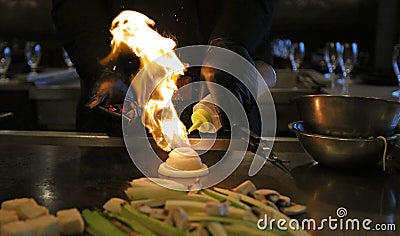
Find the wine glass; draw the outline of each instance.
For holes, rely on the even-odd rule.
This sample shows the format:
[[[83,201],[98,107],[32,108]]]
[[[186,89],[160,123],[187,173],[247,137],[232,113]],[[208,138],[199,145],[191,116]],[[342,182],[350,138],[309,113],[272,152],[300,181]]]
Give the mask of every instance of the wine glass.
[[[6,75],[8,68],[11,62],[11,49],[8,43],[4,42],[0,42],[0,81],[5,81],[7,80]]]
[[[298,71],[302,65],[305,54],[305,47],[304,42],[295,42],[290,46],[289,53],[289,58],[292,66],[292,70],[294,71]]]
[[[336,42],[327,42],[324,49],[324,59],[328,68],[329,76],[331,83],[331,88],[334,88],[335,84],[335,72],[337,68],[338,62],[338,56],[340,52],[340,43]]]
[[[73,68],[74,65],[73,64],[69,56],[69,55],[65,49],[63,49],[63,57],[64,61],[66,64],[68,68],[68,69]]]
[[[357,62],[358,54],[358,47],[356,43],[344,43],[341,47],[342,53],[341,53],[343,60],[341,61],[343,74],[344,75],[346,79],[350,79],[351,73],[353,71],[354,67]]]
[[[356,43],[343,43],[345,44],[340,44],[338,59],[343,75],[343,88],[342,93],[344,94],[348,94],[348,85],[350,81],[352,72],[356,63],[357,63],[358,53],[358,47]]]
[[[38,42],[32,41],[28,41],[26,44],[25,51],[25,55],[27,62],[31,69],[31,73],[37,73],[38,66],[40,62],[42,53],[41,46]]]
[[[398,44],[394,46],[393,50],[392,65],[399,84],[399,89],[391,93],[393,97],[398,97],[400,101],[400,44]]]

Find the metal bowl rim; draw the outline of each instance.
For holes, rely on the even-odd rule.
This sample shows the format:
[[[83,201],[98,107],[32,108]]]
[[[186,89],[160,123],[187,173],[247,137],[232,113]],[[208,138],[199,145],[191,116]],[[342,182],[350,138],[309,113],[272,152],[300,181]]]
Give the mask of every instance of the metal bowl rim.
[[[289,124],[288,127],[291,131],[297,133],[295,134],[300,134],[304,136],[318,138],[326,139],[331,140],[335,140],[335,141],[339,140],[344,141],[349,141],[374,142],[382,139],[375,137],[372,138],[374,139],[356,138],[336,137],[334,136],[325,135],[310,133],[306,131],[305,132],[295,129],[294,126],[295,124],[299,124],[299,123],[303,126],[304,121],[296,121]],[[394,140],[398,138],[398,137],[395,133],[394,135],[386,137],[384,138],[388,141]]]
[[[389,103],[400,106],[400,102],[374,97],[353,96],[347,95],[340,95],[322,94],[310,94],[312,95],[307,95],[296,98],[295,101],[297,102],[304,99],[316,97],[329,97],[343,99],[349,99],[366,100],[371,100],[380,101],[384,102]]]

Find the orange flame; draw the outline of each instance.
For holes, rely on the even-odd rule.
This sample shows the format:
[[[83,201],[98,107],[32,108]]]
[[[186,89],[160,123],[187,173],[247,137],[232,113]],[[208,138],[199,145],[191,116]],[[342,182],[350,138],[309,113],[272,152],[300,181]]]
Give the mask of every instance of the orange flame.
[[[113,20],[112,27],[110,31],[113,36],[112,43],[112,51],[108,57],[103,60],[103,63],[117,56],[123,50],[129,49],[140,59],[141,69],[137,76],[142,76],[140,83],[134,84],[134,88],[138,98],[138,102],[144,109],[145,113],[142,121],[154,138],[158,146],[164,150],[169,152],[173,148],[190,145],[187,136],[186,128],[180,120],[174,107],[171,101],[173,94],[177,89],[176,82],[180,75],[184,75],[184,66],[173,51],[177,44],[172,39],[163,37],[150,27],[155,25],[155,22],[139,12],[133,11],[123,11]],[[146,101],[147,97],[151,97]]]

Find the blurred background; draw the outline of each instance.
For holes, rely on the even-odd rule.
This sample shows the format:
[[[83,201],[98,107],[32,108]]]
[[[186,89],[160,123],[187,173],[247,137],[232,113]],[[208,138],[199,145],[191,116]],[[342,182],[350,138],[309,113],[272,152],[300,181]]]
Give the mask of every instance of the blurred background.
[[[400,1],[396,0],[280,0],[276,12],[271,31],[271,42],[276,42],[280,40],[287,40],[304,43],[305,50],[302,68],[314,70],[323,74],[329,72],[324,57],[324,48],[327,42],[353,42],[358,44],[358,60],[353,71],[355,75],[367,78],[366,82],[376,85],[397,85],[397,80],[391,64],[393,47],[400,39]],[[41,46],[41,57],[38,72],[46,72],[68,68],[61,45],[57,39],[51,17],[51,1],[45,0],[0,0],[0,40],[9,42],[12,52],[12,61],[7,72],[10,81],[17,80],[19,75],[26,76],[31,70],[26,62],[25,53],[26,42],[31,41],[39,42]],[[74,107],[79,95],[79,82],[76,82],[45,86],[38,86],[31,87],[26,85],[7,83],[0,84],[0,113],[13,112],[13,118],[0,120],[0,129],[73,130],[75,113]],[[284,56],[274,54],[273,65],[274,69],[291,69],[290,60]],[[56,112],[60,106],[65,107],[63,111]],[[287,123],[283,123],[282,127],[286,127]],[[76,76],[71,71],[70,76]]]

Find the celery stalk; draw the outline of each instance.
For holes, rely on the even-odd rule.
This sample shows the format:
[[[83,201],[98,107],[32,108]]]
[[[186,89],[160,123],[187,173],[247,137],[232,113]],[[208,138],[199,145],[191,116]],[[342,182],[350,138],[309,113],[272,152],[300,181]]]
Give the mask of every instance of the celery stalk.
[[[149,236],[158,236],[140,223],[129,218],[125,217],[120,214],[117,213],[107,212],[107,215],[120,221],[124,223],[130,227],[130,228],[136,232],[137,232],[142,235]]]
[[[150,178],[152,179],[146,178],[142,178],[138,179],[135,179],[130,182],[131,187],[150,187],[155,186],[166,189],[174,189],[184,191],[188,190],[187,189],[187,187],[175,181],[171,180],[156,178]],[[171,188],[163,187],[166,186],[170,187]]]
[[[169,209],[168,210],[178,207],[180,207],[183,209],[188,212],[204,212],[206,204],[206,203],[194,201],[182,200],[167,200],[165,203],[165,209]]]
[[[236,192],[230,191],[231,190],[215,187],[213,189],[218,192],[229,196],[236,199],[240,199],[240,195],[242,195]]]
[[[223,226],[226,232],[231,236],[271,236],[284,235],[288,235],[287,232],[281,231],[264,231],[257,229],[259,228],[254,228],[244,227],[240,225],[225,225]]]
[[[154,186],[138,187],[130,187],[125,190],[125,193],[130,200],[135,200],[148,199],[150,195],[151,196],[160,196],[163,198],[172,198],[181,196],[186,195],[186,192],[182,191],[174,190],[165,188],[157,185],[152,185]]]
[[[191,214],[188,216],[190,221],[194,221],[197,222],[201,221],[212,222],[216,222],[233,224],[246,226],[249,227],[257,228],[257,226],[256,222],[249,221],[245,220],[232,218],[220,216],[211,216],[203,214]]]
[[[216,236],[228,236],[228,235],[224,228],[222,224],[218,222],[210,222],[207,224],[207,228],[211,235]]]
[[[141,213],[130,205],[126,204],[122,206],[122,215],[127,218],[131,219],[138,222],[158,235],[165,236],[181,236],[192,235],[184,231],[174,227],[166,223],[150,217],[146,215]]]
[[[89,226],[86,226],[85,231],[91,235],[94,236],[108,236],[106,235],[105,235],[101,233],[100,233],[93,229]]]
[[[243,209],[250,209],[250,207],[243,203],[238,200],[235,199],[231,197],[217,192],[210,189],[203,189],[202,192],[220,201],[225,201],[225,200],[230,202],[232,206]]]
[[[129,236],[128,234],[119,229],[115,226],[112,223],[95,211],[91,211],[87,209],[86,209],[82,211],[82,215],[86,222],[89,228],[89,230],[92,229],[92,232],[96,235],[102,235],[107,236],[111,235],[116,236]]]
[[[242,219],[246,211],[242,209],[229,206],[228,208],[228,212],[227,216],[233,218]]]
[[[165,196],[157,196],[153,198],[147,199],[143,199],[130,201],[130,205],[136,207],[136,206],[145,205],[152,207],[158,207],[164,205],[167,200],[175,200],[194,201],[204,203],[212,201],[218,201],[214,198],[210,197],[206,195],[196,194],[186,194],[182,195],[177,195],[172,197],[168,196],[164,197]]]
[[[134,207],[140,206],[142,205],[146,205],[152,207],[160,207],[164,205],[166,200],[167,199],[162,199],[150,198],[152,199],[148,199],[134,200],[129,202],[130,205]]]

